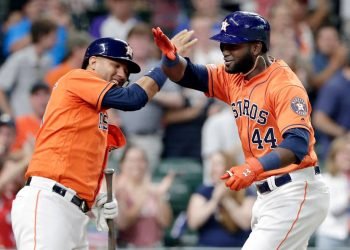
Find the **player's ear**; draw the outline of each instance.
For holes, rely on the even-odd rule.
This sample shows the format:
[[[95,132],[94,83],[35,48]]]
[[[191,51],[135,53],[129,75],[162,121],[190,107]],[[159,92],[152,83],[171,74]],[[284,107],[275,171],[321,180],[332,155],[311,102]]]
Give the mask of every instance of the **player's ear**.
[[[252,44],[252,53],[256,56],[260,55],[262,51],[263,45],[261,42],[256,42]]]
[[[91,69],[95,70],[95,66],[97,61],[97,57],[93,56],[92,55],[89,59],[89,62],[88,67],[89,65]]]

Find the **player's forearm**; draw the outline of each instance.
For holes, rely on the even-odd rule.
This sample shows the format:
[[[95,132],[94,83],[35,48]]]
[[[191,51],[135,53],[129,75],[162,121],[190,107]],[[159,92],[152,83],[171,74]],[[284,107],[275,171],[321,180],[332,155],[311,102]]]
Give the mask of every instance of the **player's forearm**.
[[[165,57],[163,57],[162,62],[162,68],[164,72],[169,78],[171,80],[174,82],[180,81],[183,77],[187,66],[187,61],[182,57],[178,55],[177,60],[173,61],[171,61]]]
[[[208,92],[209,85],[208,78],[208,71],[206,66],[205,65],[195,64],[192,63],[189,58],[183,58],[186,62],[186,66],[184,70],[184,73],[180,75],[180,72],[178,72],[179,79],[175,81],[177,84],[183,87],[201,91],[205,93]],[[177,63],[179,64],[182,62],[180,61]],[[177,65],[173,66],[171,67],[176,67]]]
[[[163,71],[158,67],[151,69],[144,77],[143,77],[137,81],[135,83],[142,87],[147,94],[148,98],[148,100],[152,99],[155,94],[161,89],[167,79],[167,78]]]
[[[148,100],[151,100],[155,94],[159,91],[159,88],[152,78],[145,76],[144,76],[136,82],[146,93],[148,97]]]
[[[279,146],[269,153],[259,158],[258,159],[262,165],[265,172],[266,171],[273,170],[287,166],[294,163],[300,163],[307,154],[309,146],[309,135],[310,137],[309,131],[303,128],[293,128],[286,131],[283,135],[284,140],[279,144]]]

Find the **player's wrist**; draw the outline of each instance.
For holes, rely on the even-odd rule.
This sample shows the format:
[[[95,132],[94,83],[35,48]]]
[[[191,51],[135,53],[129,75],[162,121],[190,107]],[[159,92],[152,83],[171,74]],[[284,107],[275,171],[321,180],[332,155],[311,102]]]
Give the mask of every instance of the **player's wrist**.
[[[246,162],[254,172],[257,175],[262,174],[260,173],[264,172],[264,166],[262,164],[257,158],[253,157],[251,158],[246,159]]]
[[[162,64],[163,65],[167,67],[173,67],[179,64],[180,60],[180,58],[178,54],[178,52],[177,54],[175,50],[174,55],[175,53],[175,59],[173,60],[168,58],[168,56],[164,55],[163,55],[161,60]]]
[[[160,67],[156,67],[154,68],[148,72],[145,76],[147,76],[153,79],[158,86],[160,90],[161,89],[167,79],[167,77],[164,73]]]

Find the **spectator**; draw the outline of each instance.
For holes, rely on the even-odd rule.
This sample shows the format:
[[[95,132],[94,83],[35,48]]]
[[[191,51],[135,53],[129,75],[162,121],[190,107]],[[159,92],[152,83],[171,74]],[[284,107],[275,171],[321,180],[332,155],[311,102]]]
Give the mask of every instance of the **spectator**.
[[[350,52],[347,55],[346,65],[339,71],[334,74],[325,84],[320,90],[316,102],[314,110],[313,121],[315,126],[319,131],[318,146],[319,156],[321,160],[324,160],[327,154],[330,143],[336,137],[345,135],[350,129],[350,118],[349,113],[350,105],[348,95],[350,91]]]
[[[350,136],[345,137],[339,137],[332,142],[326,162],[326,168],[327,172],[324,174],[325,182],[330,186],[330,208],[327,216],[323,223],[320,226],[316,233],[316,242],[317,250],[343,249],[348,248],[350,243],[348,224],[349,217],[347,213],[350,207],[350,181],[349,177],[350,171]]]
[[[176,28],[175,27],[174,33],[176,33],[184,29],[191,29],[191,22],[193,17],[198,16],[207,17],[213,20],[211,28],[211,33],[215,33],[219,31],[221,26],[221,23],[217,22],[217,20],[221,20],[223,16],[222,15],[222,11],[221,7],[220,2],[219,0],[193,0],[189,1],[191,2],[193,9],[192,13],[191,13],[190,17],[185,16],[180,22]],[[165,26],[161,23],[158,23],[159,26]],[[154,23],[154,25],[157,25],[157,23]]]
[[[90,28],[89,32],[93,38],[108,37],[114,37],[119,39],[126,40],[127,39],[127,35],[131,28],[134,27],[138,20],[135,18],[133,9],[134,5],[134,0],[105,0],[106,8],[108,12],[106,15],[100,16],[93,19]]]
[[[216,49],[215,43],[207,38],[212,36],[213,30],[212,28],[214,24],[213,18],[208,16],[202,15],[194,15],[191,20],[191,28],[195,31],[198,41],[191,51],[191,57],[195,63],[222,63],[223,59],[220,51]]]
[[[202,93],[191,89],[182,88],[181,92],[185,100],[185,106],[179,109],[169,109],[167,110],[163,120],[164,124],[164,130],[163,143],[164,149],[162,155],[162,159],[171,158],[179,158],[183,157],[187,158],[191,158],[200,162],[202,161],[201,152],[201,135],[202,127],[207,117],[207,110],[210,103]]]
[[[183,13],[181,8],[180,1],[175,1],[153,0],[147,0],[148,3],[151,7],[151,18],[150,22],[154,25],[162,25],[168,34],[172,34],[173,31],[174,33],[175,35],[177,30],[179,32],[185,28],[182,28],[178,29],[174,32],[174,30],[176,27],[178,23],[178,19],[181,18]]]
[[[292,27],[294,31],[294,39],[296,40],[298,47],[298,52],[303,59],[308,61],[311,60],[314,50],[314,39],[312,31],[307,19],[308,1],[306,0],[286,0],[285,2],[288,9],[291,15],[292,19]]]
[[[203,126],[202,131],[202,148],[203,168],[204,166],[203,174],[203,178],[204,184],[208,185],[211,183],[210,164],[210,159],[212,154],[219,151],[224,151],[224,152],[234,156],[238,164],[244,163],[244,157],[239,136],[237,127],[235,123],[231,123],[234,116],[231,107],[221,107],[221,109],[219,112],[208,117]]]
[[[31,39],[29,34],[30,30],[31,22],[37,19],[45,9],[45,5],[43,0],[23,0],[22,3],[15,7],[20,8],[20,11],[14,11],[9,17],[9,21],[5,29],[3,47],[3,52],[5,56],[6,56],[25,47],[30,43]],[[15,17],[13,16],[18,16],[14,19],[17,21],[10,21]]]
[[[313,92],[311,94],[310,99],[312,103],[316,99],[319,90],[336,72],[342,68],[345,62],[348,51],[345,44],[340,40],[340,36],[337,30],[334,26],[327,25],[320,28],[316,35],[316,46],[317,50],[312,60],[312,67],[313,67],[309,82],[313,88]]]
[[[198,230],[199,237],[197,245],[203,247],[242,247],[249,235],[250,229],[251,212],[255,198],[243,190],[236,192],[231,191],[225,188],[225,185],[221,182],[220,177],[227,167],[233,165],[226,154],[221,151],[219,151],[211,155],[210,160],[210,173],[213,184],[209,186],[204,185],[200,186],[192,196],[189,203],[188,210],[188,226],[194,230]]]
[[[7,56],[30,45],[32,37],[30,35],[31,27],[34,22],[42,18],[47,18],[54,22],[57,26],[56,33],[55,42],[48,52],[51,58],[53,65],[57,65],[63,58],[65,50],[65,45],[67,37],[67,33],[71,23],[70,20],[69,10],[67,6],[63,1],[57,0],[52,0],[48,1],[42,0],[24,0],[21,20],[17,23],[9,27],[8,28],[4,35],[4,54]]]
[[[293,21],[292,14],[284,1],[280,1],[270,11],[270,17],[269,17],[271,26],[270,45],[270,50],[271,55],[275,58],[280,58],[286,62],[291,68],[294,72],[299,77],[307,91],[308,91],[310,87],[308,82],[308,78],[311,72],[311,65],[310,58],[306,58],[301,56],[299,52],[299,45],[296,36],[295,29],[293,29]]]
[[[31,106],[34,112],[31,114],[21,116],[16,119],[16,139],[13,145],[12,149],[17,150],[22,149],[25,144],[28,140],[33,140],[36,136],[41,124],[44,114],[50,95],[51,91],[47,84],[41,82],[38,82],[31,88],[30,92],[30,96]]]
[[[165,181],[168,184],[158,189],[150,180],[149,168],[146,156],[144,152],[141,148],[134,146],[128,146],[124,152],[120,161],[121,173],[118,177],[116,184],[115,193],[119,203],[119,216],[115,219],[119,229],[118,240],[118,245],[122,247],[155,247],[161,245],[164,229],[170,225],[172,218],[172,214],[170,206],[168,202],[164,197],[171,184],[173,176],[170,174]]]
[[[166,82],[162,89],[143,109],[133,112],[118,111],[119,118],[124,131],[126,132],[128,142],[141,147],[145,152],[149,161],[150,170],[152,173],[159,162],[163,147],[162,144],[162,121],[165,110],[169,108],[179,108],[183,106],[183,100],[178,87],[172,83]],[[128,42],[133,49],[134,60],[141,66],[142,70],[139,74],[134,74],[130,80],[132,82],[148,71],[159,63],[159,59],[155,57],[153,39],[150,27],[146,24],[141,23],[131,29],[128,35]]]
[[[43,16],[52,20],[57,26],[56,37],[56,41],[53,47],[48,52],[52,59],[55,66],[62,62],[66,54],[67,46],[66,47],[69,32],[75,32],[73,25],[69,6],[67,1],[57,0],[48,0],[47,3],[47,7],[43,15]]]
[[[0,116],[0,249],[14,249],[16,245],[14,239],[11,225],[10,214],[12,203],[16,193],[23,184],[24,177],[23,179],[24,170],[28,163],[32,153],[32,146],[29,147],[27,151],[23,152],[19,158],[12,155],[10,150],[15,138],[16,131],[14,122],[7,113]]]
[[[56,67],[47,72],[45,76],[45,82],[52,88],[59,78],[73,69],[80,68],[82,64],[85,52],[87,48],[91,41],[90,37],[87,33],[83,32],[73,32],[69,34],[67,45],[68,51],[67,49],[67,54],[63,62]]]
[[[50,19],[38,19],[31,27],[32,45],[22,49],[11,55],[5,62],[0,69],[0,109],[5,112],[13,114],[16,117],[20,115],[29,114],[32,112],[29,97],[31,88],[34,84],[42,79],[51,66],[51,60],[45,53],[48,49],[52,48],[56,38],[56,26]],[[8,92],[10,92],[9,98],[5,98]]]

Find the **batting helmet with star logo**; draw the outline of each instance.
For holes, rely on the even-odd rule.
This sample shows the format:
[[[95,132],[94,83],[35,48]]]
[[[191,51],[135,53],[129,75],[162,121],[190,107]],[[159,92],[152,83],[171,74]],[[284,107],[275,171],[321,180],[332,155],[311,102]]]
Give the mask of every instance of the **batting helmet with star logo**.
[[[133,53],[131,48],[128,43],[122,40],[114,38],[107,37],[105,38],[100,38],[92,42],[86,50],[82,66],[83,69],[86,69],[87,65],[91,56],[99,56],[108,58],[113,60],[120,61],[127,63],[128,67],[129,73],[139,73],[141,69],[139,65],[133,61]]]
[[[269,50],[270,42],[270,26],[267,20],[258,14],[251,12],[240,11],[236,11],[226,16],[222,23],[220,33],[213,36],[210,39],[223,43],[232,44],[238,44],[250,42],[259,41],[263,43],[265,52]]]

